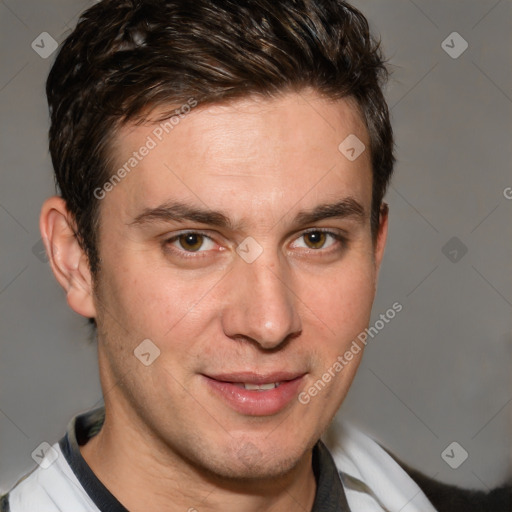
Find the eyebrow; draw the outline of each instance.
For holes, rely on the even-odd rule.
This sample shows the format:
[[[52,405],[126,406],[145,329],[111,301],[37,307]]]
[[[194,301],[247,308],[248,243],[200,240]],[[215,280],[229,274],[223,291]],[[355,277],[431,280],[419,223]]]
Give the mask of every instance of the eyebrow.
[[[232,224],[230,220],[227,216],[220,212],[200,208],[180,202],[170,202],[151,209],[146,209],[133,220],[129,225],[138,225],[157,222],[181,222],[186,220],[225,228],[233,228]]]
[[[367,215],[363,206],[357,201],[351,197],[347,197],[335,203],[320,205],[309,211],[302,211],[297,214],[294,220],[294,223],[299,224],[308,224],[318,222],[325,219],[332,218],[352,218],[359,222],[363,223],[366,219]]]
[[[190,221],[232,230],[236,228],[228,216],[221,212],[201,208],[181,202],[167,202],[155,208],[147,208],[132,221],[129,225],[141,225],[162,222],[177,222]],[[352,197],[347,197],[334,203],[321,204],[310,210],[300,211],[293,220],[294,225],[312,224],[330,218],[352,218],[358,222],[362,223],[368,218],[364,207]]]

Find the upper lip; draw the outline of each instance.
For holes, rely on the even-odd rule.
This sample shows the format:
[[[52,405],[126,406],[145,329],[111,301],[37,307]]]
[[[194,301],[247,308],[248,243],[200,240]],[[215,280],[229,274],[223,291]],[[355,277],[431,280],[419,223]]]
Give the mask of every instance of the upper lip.
[[[279,372],[264,373],[248,372],[226,373],[212,375],[210,374],[205,374],[205,376],[218,381],[233,383],[244,383],[257,385],[261,385],[293,380],[303,376],[307,372],[300,372],[278,371]]]

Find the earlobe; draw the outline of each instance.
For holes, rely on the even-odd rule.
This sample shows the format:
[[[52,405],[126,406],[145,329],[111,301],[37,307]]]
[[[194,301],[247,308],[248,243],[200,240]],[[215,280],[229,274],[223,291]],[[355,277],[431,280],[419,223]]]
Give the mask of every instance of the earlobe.
[[[76,237],[73,217],[67,209],[65,201],[60,197],[54,196],[45,201],[42,208],[40,218],[40,228],[43,241],[45,245],[52,270],[58,282],[65,290],[69,306],[76,312],[88,318],[96,317],[92,291],[92,277],[86,255],[80,246]]]

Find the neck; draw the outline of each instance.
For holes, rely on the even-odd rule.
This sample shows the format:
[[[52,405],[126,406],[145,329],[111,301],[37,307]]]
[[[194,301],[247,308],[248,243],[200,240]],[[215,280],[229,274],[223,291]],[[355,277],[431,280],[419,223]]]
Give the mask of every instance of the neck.
[[[97,477],[128,510],[135,512],[155,509],[164,512],[186,511],[195,512],[239,511],[254,512],[264,510],[271,512],[286,512],[290,510],[311,510],[316,492],[316,484],[312,466],[312,450],[308,450],[296,466],[289,472],[277,478],[252,480],[228,480],[196,466],[183,458],[169,447],[151,435],[140,435],[145,430],[134,424],[133,420],[116,411],[115,415],[106,414],[105,422],[100,432],[80,449],[83,457]]]

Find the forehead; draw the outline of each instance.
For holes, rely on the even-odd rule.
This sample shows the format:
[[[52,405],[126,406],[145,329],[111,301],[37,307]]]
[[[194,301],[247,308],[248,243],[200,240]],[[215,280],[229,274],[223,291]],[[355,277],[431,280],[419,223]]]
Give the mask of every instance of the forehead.
[[[371,200],[371,158],[367,148],[355,161],[350,161],[339,145],[349,137],[356,137],[365,147],[369,148],[368,133],[355,103],[347,99],[327,100],[312,92],[286,94],[275,98],[246,98],[220,105],[199,106],[170,123],[160,122],[136,126],[125,126],[117,133],[113,150],[114,170],[124,168],[129,171],[109,195],[108,203],[115,203],[127,217],[135,218],[142,208],[153,208],[174,199],[217,210],[231,208],[234,216],[240,216],[240,207],[262,217],[264,212],[273,217],[281,215],[300,202],[302,208],[314,207],[319,201],[333,201],[342,196],[356,196],[359,202],[368,204]]]

